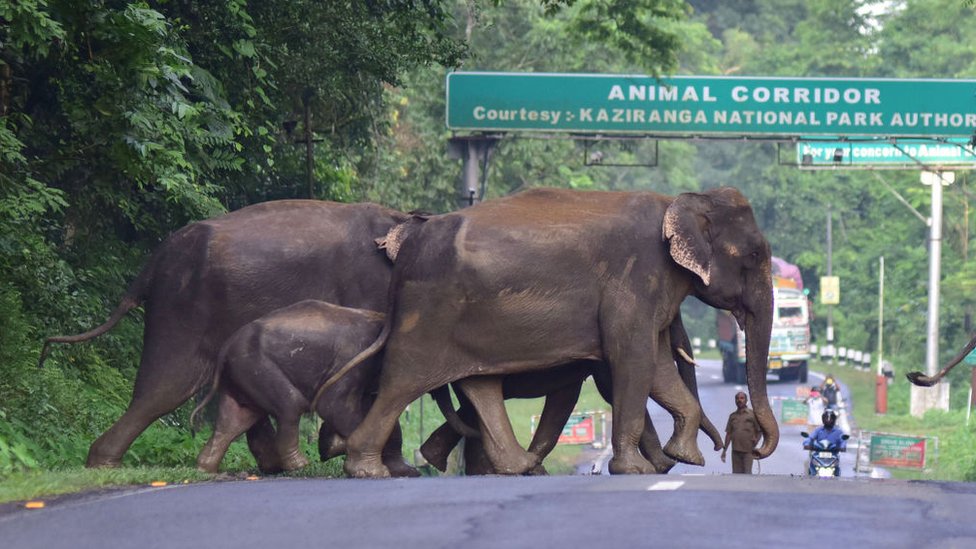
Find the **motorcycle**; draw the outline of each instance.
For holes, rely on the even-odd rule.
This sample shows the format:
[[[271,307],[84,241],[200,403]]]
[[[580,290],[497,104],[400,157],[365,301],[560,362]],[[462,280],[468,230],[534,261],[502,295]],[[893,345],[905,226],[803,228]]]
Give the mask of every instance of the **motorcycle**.
[[[835,444],[827,440],[819,440],[811,443],[810,456],[808,470],[808,475],[821,478],[828,477],[839,476],[839,455],[840,448]],[[800,435],[805,439],[809,439],[809,434],[801,431]],[[848,434],[843,434],[842,439],[846,441],[850,438]]]

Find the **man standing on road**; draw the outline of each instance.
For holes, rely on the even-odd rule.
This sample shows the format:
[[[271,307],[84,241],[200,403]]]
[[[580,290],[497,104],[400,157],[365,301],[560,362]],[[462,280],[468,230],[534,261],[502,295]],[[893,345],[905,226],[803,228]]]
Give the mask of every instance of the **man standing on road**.
[[[747,407],[748,396],[740,391],[735,396],[736,411],[730,414],[726,428],[726,434],[721,458],[722,462],[726,463],[726,453],[731,441],[732,447],[732,473],[752,474],[753,450],[759,441],[761,430],[752,410]]]

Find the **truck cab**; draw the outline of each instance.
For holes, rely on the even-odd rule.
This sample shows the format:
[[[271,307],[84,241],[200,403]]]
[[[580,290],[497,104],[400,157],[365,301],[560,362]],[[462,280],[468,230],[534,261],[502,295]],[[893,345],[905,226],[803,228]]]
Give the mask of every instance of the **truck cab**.
[[[806,296],[795,281],[783,277],[773,276],[773,303],[774,313],[769,353],[768,371],[777,374],[781,380],[797,380],[801,383],[806,383],[808,376],[808,362],[810,358],[810,324],[809,303]],[[717,317],[718,343],[723,365],[723,378],[725,382],[746,383],[745,363],[745,335],[732,315],[725,311],[719,311]]]

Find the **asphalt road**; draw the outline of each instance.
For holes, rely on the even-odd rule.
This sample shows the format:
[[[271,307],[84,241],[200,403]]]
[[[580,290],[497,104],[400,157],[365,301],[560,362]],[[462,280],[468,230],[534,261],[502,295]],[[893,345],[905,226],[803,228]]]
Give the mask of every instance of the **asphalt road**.
[[[976,505],[976,484],[854,479],[822,480],[780,475],[630,476],[596,476],[544,477],[467,477],[384,480],[271,480],[207,483],[109,494],[67,501],[38,511],[20,511],[0,517],[0,545],[9,548],[210,548],[360,547],[432,548],[607,547],[794,547],[810,543],[862,548],[976,547],[976,524],[970,516]]]

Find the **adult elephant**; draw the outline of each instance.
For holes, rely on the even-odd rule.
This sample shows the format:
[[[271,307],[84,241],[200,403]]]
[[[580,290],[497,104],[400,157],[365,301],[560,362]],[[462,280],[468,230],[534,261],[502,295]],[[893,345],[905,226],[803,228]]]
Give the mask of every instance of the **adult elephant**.
[[[348,307],[385,311],[388,305],[388,288],[392,266],[373,241],[410,216],[375,204],[351,204],[306,200],[281,200],[254,205],[211,219],[193,223],[173,233],[154,251],[107,322],[84,334],[47,338],[39,361],[42,365],[51,343],[74,343],[88,340],[108,331],[131,309],[145,302],[144,345],[131,401],[124,415],[92,444],[87,459],[88,467],[117,466],[133,441],[153,421],[177,408],[212,380],[217,355],[224,341],[241,326],[272,311],[309,298]],[[248,430],[248,442],[262,468],[276,469],[277,456],[273,449],[274,428],[267,419]]]
[[[778,428],[766,394],[765,375],[772,317],[771,250],[756,224],[749,202],[735,189],[727,187],[672,197],[649,192],[585,192],[539,188],[427,220],[416,229],[418,237],[404,240],[390,289],[396,299],[381,336],[362,357],[386,345],[378,395],[366,418],[349,439],[345,471],[352,476],[388,476],[380,454],[404,407],[426,391],[458,379],[480,415],[486,451],[494,463],[507,462],[516,443],[502,404],[501,375],[547,369],[576,360],[602,360],[610,367],[613,392],[612,473],[651,473],[654,469],[638,451],[648,393],[674,416],[676,429],[664,452],[684,462],[703,463],[695,438],[701,411],[692,393],[682,384],[667,344],[667,330],[685,297],[692,294],[713,307],[730,310],[746,331],[748,386],[764,439],[756,457],[767,457],[778,444]],[[525,472],[536,465],[527,458],[514,472]]]

